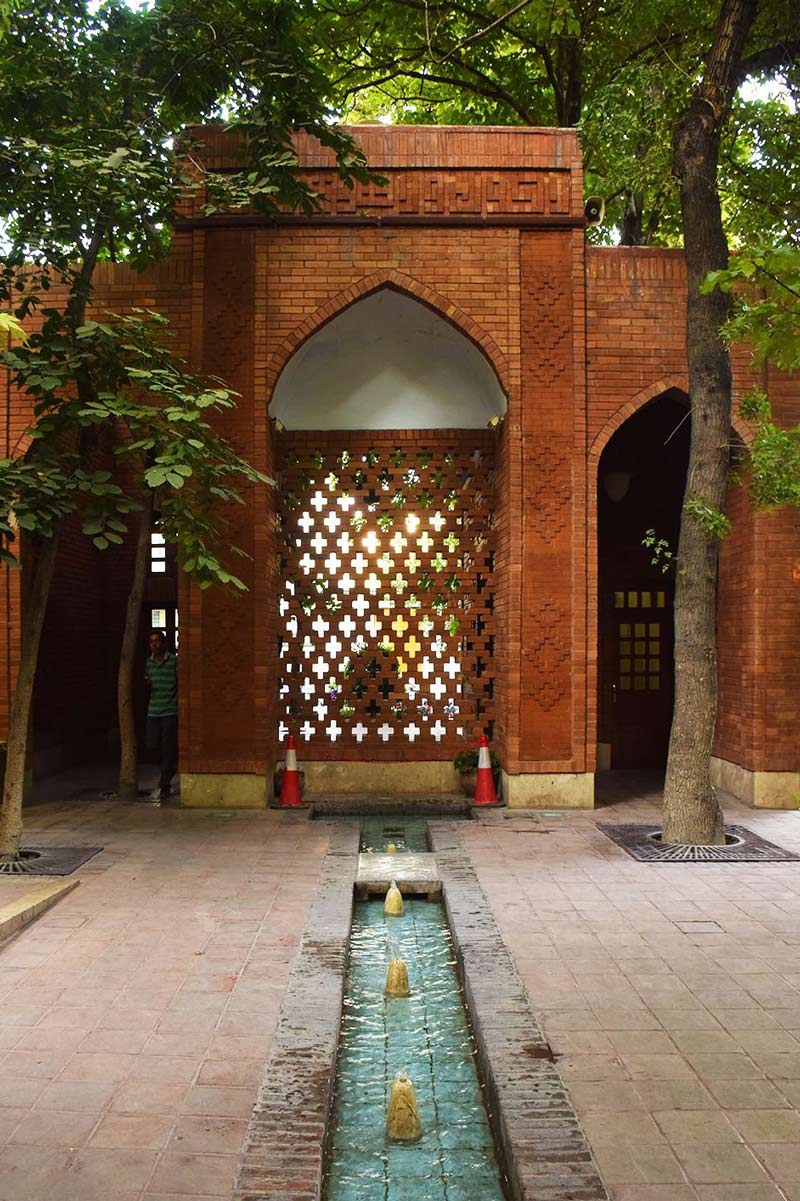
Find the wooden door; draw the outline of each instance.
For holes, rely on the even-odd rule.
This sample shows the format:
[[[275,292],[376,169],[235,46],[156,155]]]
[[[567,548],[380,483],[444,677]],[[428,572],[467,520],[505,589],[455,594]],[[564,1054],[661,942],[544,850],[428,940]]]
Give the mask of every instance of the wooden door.
[[[611,703],[610,722],[612,768],[660,768],[666,764],[673,705],[673,629],[671,592],[664,587],[631,589],[613,592],[613,605],[607,610],[606,657],[611,685]]]

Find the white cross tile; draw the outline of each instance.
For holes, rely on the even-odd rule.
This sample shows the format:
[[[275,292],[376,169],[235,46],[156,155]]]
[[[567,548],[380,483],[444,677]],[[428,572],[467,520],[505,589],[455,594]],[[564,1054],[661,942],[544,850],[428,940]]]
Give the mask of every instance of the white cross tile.
[[[378,619],[377,615],[371,614],[365,625],[365,628],[372,638],[377,638],[383,627],[383,622]]]
[[[394,732],[394,728],[385,722],[377,729],[377,732],[382,741],[387,742]]]
[[[329,622],[326,621],[321,614],[317,614],[311,624],[311,627],[320,639],[330,628]]]
[[[320,656],[317,660],[315,664],[312,665],[312,671],[318,678],[320,681],[328,672],[330,664]]]
[[[311,499],[310,503],[312,506],[318,513],[327,507],[327,498],[321,491],[317,490]]]
[[[358,743],[361,743],[368,732],[368,728],[359,721],[352,729],[352,734]]]
[[[416,738],[420,735],[421,731],[420,727],[413,723],[411,723],[405,727],[405,733],[407,738],[413,743]]]
[[[343,728],[333,719],[326,728],[326,733],[331,741],[335,741],[343,732]]]
[[[352,606],[358,617],[363,619],[364,614],[369,611],[370,604],[362,594],[358,594],[352,601]]]
[[[308,512],[304,512],[298,522],[299,527],[303,530],[304,534],[308,534],[309,530],[314,526],[315,520]]]

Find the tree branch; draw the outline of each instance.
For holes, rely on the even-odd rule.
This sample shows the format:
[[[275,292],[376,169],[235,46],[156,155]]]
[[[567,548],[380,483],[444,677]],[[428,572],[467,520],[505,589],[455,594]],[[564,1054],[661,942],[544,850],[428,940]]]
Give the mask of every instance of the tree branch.
[[[748,77],[761,74],[773,75],[783,68],[794,65],[798,60],[800,53],[800,39],[765,48],[743,59],[735,78],[738,85]]]

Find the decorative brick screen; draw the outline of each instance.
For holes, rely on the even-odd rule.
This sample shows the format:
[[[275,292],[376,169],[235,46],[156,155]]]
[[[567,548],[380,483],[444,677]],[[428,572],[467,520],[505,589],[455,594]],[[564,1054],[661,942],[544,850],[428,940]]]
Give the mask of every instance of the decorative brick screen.
[[[285,433],[279,437],[283,589],[279,593],[280,668],[278,738],[292,731],[306,746],[307,759],[429,760],[450,758],[481,730],[492,733],[494,714],[494,435],[484,431],[412,431]]]

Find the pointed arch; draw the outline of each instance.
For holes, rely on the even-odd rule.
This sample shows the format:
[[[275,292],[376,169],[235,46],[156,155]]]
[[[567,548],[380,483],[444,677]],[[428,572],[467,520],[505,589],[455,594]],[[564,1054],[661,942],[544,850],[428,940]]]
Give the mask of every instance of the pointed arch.
[[[588,460],[590,479],[595,474],[603,451],[615,432],[632,416],[640,409],[660,395],[672,390],[680,391],[689,397],[689,385],[688,374],[676,374],[662,377],[641,389],[620,406],[607,420],[593,440],[589,452]],[[731,424],[734,431],[744,444],[748,445],[752,439],[752,431],[738,414],[734,414]]]
[[[508,360],[492,336],[458,306],[433,289],[402,272],[394,270],[381,270],[368,275],[337,294],[306,317],[284,340],[271,357],[267,368],[266,377],[271,396],[282,372],[297,350],[314,334],[333,319],[360,300],[383,289],[391,289],[405,294],[429,308],[455,328],[477,347],[494,372],[507,399],[511,397],[510,374]]]

